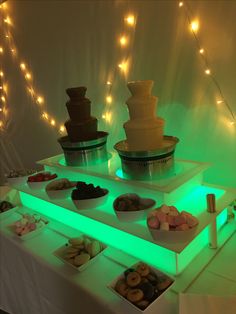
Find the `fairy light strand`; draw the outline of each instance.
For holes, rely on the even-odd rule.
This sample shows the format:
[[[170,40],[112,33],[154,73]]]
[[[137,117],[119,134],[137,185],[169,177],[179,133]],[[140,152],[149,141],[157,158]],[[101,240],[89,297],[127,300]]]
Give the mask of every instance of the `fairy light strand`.
[[[190,29],[192,33],[195,40],[196,46],[201,58],[204,65],[204,70],[206,75],[208,75],[211,79],[216,88],[217,89],[220,96],[220,101],[218,98],[217,103],[218,104],[223,103],[229,112],[233,120],[230,124],[232,124],[232,125],[236,123],[236,119],[233,111],[231,107],[225,97],[218,81],[216,77],[212,72],[210,65],[209,67],[209,62],[206,55],[205,50],[202,45],[198,34],[199,27],[199,23],[197,20],[193,20],[192,17],[193,15],[190,8],[188,4],[184,2],[179,2],[179,6],[182,10],[184,7],[184,11],[186,15]]]
[[[65,128],[63,124],[59,123],[53,116],[49,115],[46,111],[45,97],[37,91],[33,85],[33,81],[34,77],[32,71],[26,62],[22,61],[18,54],[18,50],[14,41],[14,39],[10,28],[13,24],[12,18],[8,15],[4,17],[4,12],[6,15],[6,10],[4,10],[3,17],[3,30],[4,36],[6,40],[9,51],[11,55],[15,60],[18,64],[20,70],[25,82],[26,86],[26,91],[30,94],[32,101],[39,107],[40,118],[52,127],[62,134],[65,132]],[[1,49],[3,47],[0,47],[0,55],[4,52],[4,49]],[[0,8],[2,8],[1,4]],[[1,78],[1,71],[0,76]]]

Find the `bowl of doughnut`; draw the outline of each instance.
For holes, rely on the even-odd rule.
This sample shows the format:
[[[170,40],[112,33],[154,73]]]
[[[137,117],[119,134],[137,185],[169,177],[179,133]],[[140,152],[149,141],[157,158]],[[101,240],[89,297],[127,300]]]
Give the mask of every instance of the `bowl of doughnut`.
[[[72,189],[76,186],[77,182],[72,182],[65,178],[61,178],[63,179],[58,179],[51,181],[53,182],[48,183],[45,189],[47,194],[50,199],[63,199],[68,198],[71,194]]]
[[[162,272],[142,262],[139,262],[126,270],[108,286],[112,291],[131,306],[144,313],[149,312],[154,305],[167,290],[171,287],[175,280]],[[127,311],[128,314],[128,308]]]
[[[53,254],[58,258],[65,264],[73,268],[77,271],[82,271],[86,269],[90,265],[96,261],[103,253],[107,246],[99,241],[90,237],[82,234],[78,237],[69,239],[67,243],[55,251]]]
[[[179,212],[175,206],[168,206],[164,204],[160,207],[155,209],[149,213],[147,220],[147,225],[150,232],[154,240],[159,242],[172,243],[187,242],[191,240],[196,232],[199,222],[197,218],[190,213],[185,211]]]
[[[155,204],[156,202],[152,199],[146,198],[142,198],[138,195],[134,193],[126,193],[128,194],[123,194],[116,198],[113,203],[113,208],[116,215],[119,220],[123,222],[128,222],[146,219],[147,211],[148,209],[152,208]]]

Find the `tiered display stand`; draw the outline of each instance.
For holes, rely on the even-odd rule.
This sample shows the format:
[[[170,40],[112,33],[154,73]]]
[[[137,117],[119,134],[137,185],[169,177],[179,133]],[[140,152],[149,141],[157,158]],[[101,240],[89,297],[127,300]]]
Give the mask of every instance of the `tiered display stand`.
[[[155,267],[176,277],[175,284],[173,288],[176,292],[183,291],[209,262],[220,248],[235,231],[235,225],[228,221],[227,207],[236,198],[236,189],[223,187],[203,183],[203,173],[210,165],[206,163],[182,160],[176,160],[174,171],[154,181],[134,181],[123,178],[119,156],[112,151],[107,162],[87,167],[74,167],[66,166],[63,155],[59,155],[37,162],[47,170],[57,173],[59,178],[67,178],[74,181],[83,181],[109,189],[109,198],[105,205],[94,209],[78,210],[70,199],[60,200],[50,200],[44,190],[31,190],[26,184],[15,187],[19,192],[20,201],[23,206],[30,208],[49,218],[83,232],[105,243],[113,249],[108,250],[107,257],[122,265],[130,266],[133,257],[146,262]],[[190,212],[199,219],[199,223],[196,234],[185,243],[168,243],[154,241],[149,231],[145,220],[131,223],[120,222],[116,216],[112,206],[114,199],[124,193],[136,193],[143,197],[149,197],[155,199],[158,207],[163,203],[176,206],[180,211],[185,210]],[[218,249],[209,249],[209,226],[215,219],[217,224]],[[214,193],[216,197],[216,213],[207,213],[206,197],[207,193]]]

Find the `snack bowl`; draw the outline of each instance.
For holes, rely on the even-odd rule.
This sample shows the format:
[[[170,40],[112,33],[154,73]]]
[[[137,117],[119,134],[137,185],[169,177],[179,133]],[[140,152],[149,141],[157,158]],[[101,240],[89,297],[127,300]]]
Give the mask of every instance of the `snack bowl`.
[[[88,209],[92,209],[100,206],[106,203],[106,202],[108,198],[109,191],[107,189],[103,189],[104,193],[104,195],[99,197],[86,199],[74,200],[73,198],[73,202],[77,209],[81,210]]]
[[[12,171],[8,174],[10,175],[6,175],[6,178],[9,185],[16,186],[20,185],[25,184],[27,180],[29,175],[32,175],[36,173],[36,170],[25,171],[21,170],[23,171]]]
[[[157,310],[158,303],[160,300],[172,286],[174,282],[174,279],[155,268],[152,267],[142,262],[139,262],[133,265],[114,280],[107,287],[112,290],[112,292],[121,298],[128,305],[136,309],[136,311],[143,313],[147,313],[156,312]],[[128,277],[130,273],[135,272],[137,273],[137,269],[143,265],[149,269],[149,274],[146,276],[141,275],[141,282],[135,286],[130,287],[128,283],[131,278]],[[129,294],[131,291],[134,292],[133,290],[139,290],[138,292],[136,291],[136,297],[140,300],[130,300],[131,295]],[[127,313],[130,311],[127,307]],[[137,278],[132,278],[137,281]],[[141,295],[139,294],[141,289]],[[140,273],[137,274],[140,275]]]
[[[103,253],[107,246],[99,241],[88,236],[83,234],[82,234],[77,238],[69,239],[69,244],[67,244],[67,243],[59,248],[55,251],[53,253],[56,257],[60,259],[64,264],[75,270],[80,272],[85,270],[88,267],[98,260],[99,258]],[[81,254],[76,254],[74,257],[68,258],[68,255],[71,249],[73,252],[73,248],[77,248],[79,253],[81,244],[88,248],[89,244],[90,245],[90,249],[88,249],[88,250],[84,248],[82,253],[86,253],[87,255],[88,251],[91,255],[89,260],[82,264],[78,266],[77,267],[75,263],[75,259],[76,255],[77,257],[81,255]],[[91,251],[91,243],[95,243],[98,244],[99,248],[97,251],[98,253],[94,256],[92,256]],[[74,241],[80,239],[84,242],[78,245],[75,241],[74,244],[71,244],[70,241]]]
[[[31,176],[28,177],[27,184],[30,189],[34,190],[45,189],[45,188],[50,181],[55,179],[58,176],[55,174],[51,175],[50,172],[40,172],[35,175],[35,176],[39,176],[41,175],[45,177],[46,179],[47,180],[33,181],[29,181]]]
[[[167,243],[183,243],[188,242],[192,240],[198,228],[199,220],[191,214],[184,211],[180,212],[173,206],[162,205],[161,207],[156,209],[150,213],[147,219],[147,225],[150,232],[154,240],[158,242]],[[168,212],[168,208],[172,209]],[[175,212],[175,214],[172,213]]]
[[[72,190],[76,185],[76,182],[73,182],[66,179],[57,179],[47,184],[45,190],[47,194],[50,199],[64,199],[70,197]],[[64,188],[62,188],[60,190],[60,184],[62,187],[65,183],[71,186]]]
[[[118,219],[122,222],[130,222],[140,220],[142,220],[146,218],[148,210],[152,208],[155,204],[155,200],[148,198],[142,198],[137,195],[138,194],[126,193],[128,194],[123,194],[114,200],[113,204],[113,208],[116,215]]]

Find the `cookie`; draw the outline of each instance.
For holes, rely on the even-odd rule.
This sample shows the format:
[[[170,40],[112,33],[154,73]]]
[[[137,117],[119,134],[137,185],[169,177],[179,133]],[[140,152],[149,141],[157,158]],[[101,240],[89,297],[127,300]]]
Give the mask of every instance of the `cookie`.
[[[85,264],[86,263],[90,260],[90,255],[86,253],[82,253],[84,254],[81,254],[75,257],[74,259],[74,263],[76,266],[80,266]]]
[[[134,272],[130,272],[127,276],[126,279],[126,283],[127,281],[128,286],[133,287],[135,287],[139,285],[141,281],[141,277],[135,270]]]
[[[149,274],[150,270],[148,266],[148,265],[145,264],[145,263],[141,263],[137,266],[136,271],[137,272],[141,275],[139,276],[145,277]]]
[[[93,241],[90,245],[90,251],[89,249],[90,253],[90,256],[93,257],[97,255],[101,250],[101,247],[99,242],[95,240],[96,241]]]
[[[83,242],[84,241],[82,237],[78,238],[73,238],[69,239],[68,243],[69,242],[71,245],[75,246],[73,245],[81,245]]]
[[[130,289],[127,294],[127,298],[130,302],[135,303],[141,301],[143,299],[144,295],[142,291],[143,290],[137,289]]]

